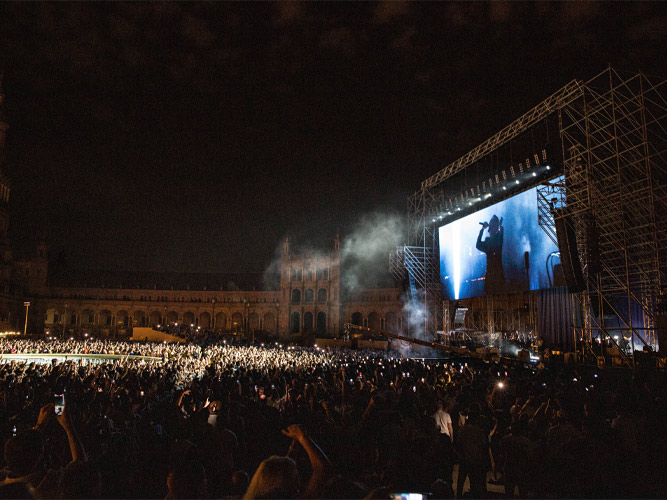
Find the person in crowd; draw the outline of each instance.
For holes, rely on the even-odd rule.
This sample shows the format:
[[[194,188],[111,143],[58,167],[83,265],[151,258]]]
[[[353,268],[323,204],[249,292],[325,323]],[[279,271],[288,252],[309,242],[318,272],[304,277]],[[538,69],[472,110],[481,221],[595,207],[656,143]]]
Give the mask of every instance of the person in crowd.
[[[523,498],[528,495],[527,482],[530,472],[530,459],[532,452],[532,448],[530,440],[525,435],[524,426],[521,421],[514,421],[510,427],[510,433],[501,439],[499,454],[504,482],[505,494],[507,498],[513,498],[515,489],[518,487],[519,495]]]
[[[481,417],[477,407],[472,407],[468,409],[466,422],[459,431],[456,440],[456,446],[460,459],[459,469],[457,481],[457,498],[462,498],[464,483],[467,477],[470,482],[470,493],[473,498],[480,498],[485,495],[487,490],[486,479],[486,466],[489,456],[489,446],[488,433],[480,421]]]
[[[559,365],[530,368],[504,361],[489,363],[475,359],[423,360],[409,353],[282,345],[277,342],[244,346],[224,338],[175,344],[136,342],[102,339],[0,339],[0,352],[13,354],[0,359],[0,438],[5,444],[4,468],[0,477],[0,497],[109,498],[261,497],[280,481],[276,495],[363,498],[368,492],[429,491],[442,498],[453,481],[440,444],[453,443],[460,454],[457,493],[462,497],[464,480],[471,477],[471,496],[483,496],[491,457],[496,463],[493,471],[505,473],[508,482],[516,481],[528,439],[530,475],[518,493],[534,497],[565,496],[606,497],[615,494],[608,485],[613,483],[627,496],[660,497],[666,482],[658,467],[664,462],[667,385],[661,373],[646,379]],[[577,456],[582,445],[617,469],[634,456],[636,481],[626,481],[621,473],[611,477],[600,467],[587,483]],[[437,401],[447,402],[441,410],[454,417],[446,434],[436,428]],[[53,394],[65,393],[67,413],[54,417]],[[74,353],[106,355],[81,360]],[[292,439],[291,452],[285,458],[286,438]],[[496,388],[500,376],[505,386]]]

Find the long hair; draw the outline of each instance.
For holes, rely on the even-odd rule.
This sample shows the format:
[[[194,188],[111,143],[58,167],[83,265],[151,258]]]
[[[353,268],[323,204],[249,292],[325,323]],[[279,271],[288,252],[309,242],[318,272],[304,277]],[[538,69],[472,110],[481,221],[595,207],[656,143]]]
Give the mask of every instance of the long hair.
[[[298,470],[296,464],[292,459],[282,456],[272,456],[261,462],[261,463],[253,476],[249,486],[243,498],[246,500],[259,499],[267,499],[271,498],[280,499],[298,498],[300,487],[300,480]]]

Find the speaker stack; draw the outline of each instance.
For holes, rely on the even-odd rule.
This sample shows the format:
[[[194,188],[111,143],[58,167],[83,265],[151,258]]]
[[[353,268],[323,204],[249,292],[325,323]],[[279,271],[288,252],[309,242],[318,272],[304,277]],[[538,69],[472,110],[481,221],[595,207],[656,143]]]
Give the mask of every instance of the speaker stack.
[[[554,217],[560,257],[564,279],[570,293],[576,293],[586,290],[586,285],[583,273],[577,245],[573,221],[573,217],[566,207],[554,209]]]

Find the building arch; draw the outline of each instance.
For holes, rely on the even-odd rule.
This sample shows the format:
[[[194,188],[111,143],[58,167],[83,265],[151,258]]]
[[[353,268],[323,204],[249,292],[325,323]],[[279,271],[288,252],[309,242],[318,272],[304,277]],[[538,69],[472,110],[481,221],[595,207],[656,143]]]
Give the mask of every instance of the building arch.
[[[99,312],[98,319],[98,324],[101,326],[111,326],[112,322],[112,315],[111,311],[107,309],[104,309]]]
[[[321,311],[322,312],[318,312],[317,317],[317,333],[320,334],[326,334],[326,329],[327,331],[326,324],[326,313]]]
[[[242,329],[243,327],[243,316],[240,312],[235,312],[234,314],[233,312],[231,319],[232,325],[231,325],[233,330],[238,331]]]
[[[200,315],[199,320],[199,326],[202,328],[210,328],[211,324],[211,317],[210,313],[206,312],[202,312]]]
[[[275,331],[276,327],[276,322],[275,315],[271,312],[269,312],[264,314],[264,330],[267,331],[271,332]]]
[[[295,311],[290,316],[290,332],[292,333],[296,333],[300,332],[300,315],[299,313]]]
[[[178,313],[175,311],[169,311],[166,316],[166,320],[167,324],[174,324],[178,322]]]
[[[226,330],[227,326],[227,318],[224,312],[218,312],[215,317],[215,328],[218,330]]]
[[[313,303],[314,301],[314,293],[313,289],[306,289],[304,295],[304,302],[307,303]]]
[[[304,313],[303,318],[303,331],[306,332],[311,332],[313,329],[313,319],[314,321],[313,313],[309,311],[309,312]]]
[[[317,302],[322,303],[326,302],[327,300],[327,290],[324,288],[319,288],[317,294]]]
[[[363,316],[361,312],[354,312],[351,316],[351,323],[354,325],[359,326],[363,326]]]
[[[116,313],[116,324],[121,326],[125,326],[125,327],[129,326],[129,315],[127,311],[125,310],[121,310]]]
[[[301,293],[300,289],[293,289],[291,295],[291,299],[292,303],[297,304],[301,302]]]
[[[93,310],[89,308],[86,308],[82,310],[80,317],[80,324],[83,325],[93,325],[95,322],[95,315]]]
[[[149,325],[152,326],[156,326],[161,323],[161,312],[159,311],[155,310],[150,313],[149,318]]]
[[[142,327],[146,326],[146,319],[145,312],[142,310],[135,310],[133,313],[133,325],[136,326]]]
[[[183,322],[185,326],[194,326],[195,321],[195,317],[193,312],[189,311],[183,314]]]
[[[379,314],[373,311],[368,316],[368,328],[375,331],[381,330],[381,318]]]

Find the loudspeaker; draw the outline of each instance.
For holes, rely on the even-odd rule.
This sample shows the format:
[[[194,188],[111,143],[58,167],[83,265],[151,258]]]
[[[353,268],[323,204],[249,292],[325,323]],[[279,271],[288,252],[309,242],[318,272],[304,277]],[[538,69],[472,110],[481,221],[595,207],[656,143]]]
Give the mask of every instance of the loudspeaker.
[[[571,219],[572,217],[566,207],[554,209],[554,216],[560,257],[564,278],[570,292],[575,293],[583,291],[586,287],[581,266],[574,228]]]
[[[657,335],[660,355],[663,356],[667,355],[667,314],[657,314],[655,317],[655,327]]]

